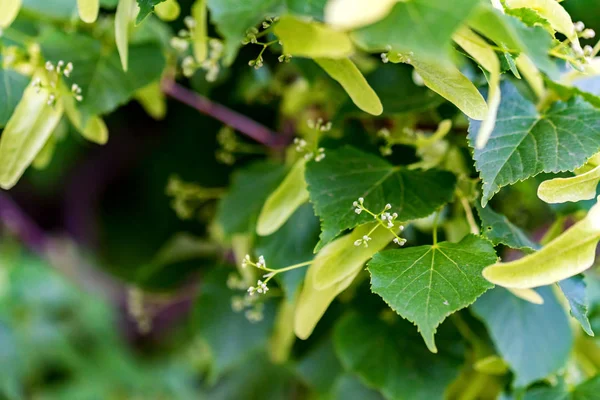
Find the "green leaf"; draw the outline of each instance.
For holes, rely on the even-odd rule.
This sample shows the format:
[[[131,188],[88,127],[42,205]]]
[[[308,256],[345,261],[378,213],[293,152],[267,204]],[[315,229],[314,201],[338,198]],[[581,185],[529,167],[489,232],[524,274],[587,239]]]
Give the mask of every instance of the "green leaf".
[[[23,0],[22,5],[22,11],[37,18],[42,18],[54,20],[60,20],[64,21],[68,20],[76,15],[77,5],[75,1],[71,0],[55,0],[51,1],[43,0]],[[12,0],[8,0],[9,4]]]
[[[138,5],[139,7],[139,11],[136,22],[138,24],[144,20],[148,14],[149,14],[154,11],[154,7],[158,4],[166,0],[137,0]],[[125,0],[120,0],[121,3]]]
[[[274,32],[281,41],[283,48],[283,53],[301,57],[316,58],[331,58],[333,59],[349,57],[353,52],[353,46],[347,34],[333,29],[324,24],[310,21],[306,21],[287,15],[280,18],[279,22],[274,27]]]
[[[332,400],[384,400],[384,398],[380,392],[371,389],[362,384],[357,378],[349,374],[344,374],[335,383],[332,393]]]
[[[558,384],[552,387],[535,387],[527,391],[522,400],[594,400],[598,397],[598,393],[600,390],[600,375],[596,375],[574,387],[570,390],[563,380],[560,380]]]
[[[302,158],[296,162],[280,185],[270,194],[261,210],[257,223],[257,234],[261,236],[267,236],[276,232],[300,206],[308,201],[309,195],[306,188],[305,173],[306,160]]]
[[[420,400],[443,399],[446,388],[459,372],[459,360],[446,354],[433,355],[423,346],[410,338],[409,327],[403,324],[388,325],[374,316],[369,317],[350,314],[340,320],[335,327],[334,336],[336,351],[345,369],[357,374],[367,386],[380,390],[387,399],[404,400]]]
[[[493,283],[510,288],[525,289],[548,285],[579,274],[592,266],[595,257],[597,244],[600,239],[600,204],[597,203],[591,208],[586,217],[544,246],[541,250],[512,262],[498,263],[487,268],[483,272],[484,277]]]
[[[544,305],[536,305],[520,299],[514,296],[504,289],[500,288],[493,289],[481,297],[471,308],[484,323],[487,327],[496,348],[515,374],[514,387],[524,387],[535,381],[542,379],[564,367],[569,357],[573,342],[573,337],[566,314],[549,287],[545,287],[537,290],[544,300]]]
[[[13,70],[7,69],[2,69],[0,66],[0,128],[5,126],[20,100],[29,82],[29,78]]]
[[[437,0],[413,0],[408,2],[401,2],[397,3],[387,17],[374,24],[354,32],[353,37],[357,44],[369,51],[376,52],[386,51],[389,45],[394,51],[406,53],[413,52],[418,53],[421,57],[430,61],[438,61],[446,56],[441,51],[449,52],[451,37],[454,32],[477,4],[478,0],[457,0],[450,2],[441,2]]]
[[[282,165],[271,162],[257,162],[245,168],[236,172],[232,179],[229,193],[220,200],[217,210],[216,219],[227,237],[236,233],[245,233],[254,232],[254,225],[261,209],[269,194],[277,187],[284,177],[286,172]]]
[[[204,276],[202,286],[194,309],[195,315],[196,332],[208,343],[212,359],[211,372],[211,380],[233,368],[259,349],[264,349],[269,338],[274,316],[274,307],[267,302],[264,312],[265,319],[259,323],[248,322],[243,312],[236,312],[232,310],[231,303],[232,296],[242,294],[232,291],[226,287],[228,270],[223,268],[213,270]]]
[[[528,26],[532,27],[538,25],[543,27],[547,30],[554,32],[554,30],[551,26],[547,19],[543,18],[539,13],[532,9],[528,8],[507,8],[505,10],[506,14],[515,17],[519,19]]]
[[[372,291],[380,295],[389,306],[401,316],[416,324],[428,347],[433,352],[437,352],[434,340],[434,335],[439,324],[449,315],[471,304],[481,295],[494,286],[481,277],[481,271],[487,266],[497,261],[497,257],[493,247],[489,241],[473,235],[468,235],[458,243],[441,242],[432,246],[422,246],[384,251],[374,256],[368,264],[371,280]]]
[[[377,95],[369,85],[362,74],[353,62],[349,59],[334,59],[318,58],[314,60],[328,75],[342,86],[357,107],[366,112],[373,115],[380,115],[383,111],[383,107],[380,100]]]
[[[490,240],[494,245],[503,244],[509,247],[529,252],[539,249],[540,246],[529,239],[525,233],[518,227],[509,221],[507,217],[496,212],[488,205],[484,208],[477,204],[475,204],[481,221],[482,227],[482,234]]]
[[[313,250],[318,241],[320,230],[319,222],[310,204],[305,204],[299,208],[277,232],[269,236],[259,238],[256,247],[256,254],[263,255],[268,262],[270,268],[276,269],[311,260],[314,256]],[[282,285],[287,298],[291,301],[297,297],[298,290],[304,279],[308,267],[296,269],[276,275],[275,279]]]
[[[452,199],[456,180],[453,174],[444,171],[430,170],[426,171],[406,169],[402,167],[395,167],[377,156],[365,153],[350,147],[344,147],[340,149],[327,151],[325,159],[320,162],[311,162],[307,165],[306,178],[311,201],[322,222],[321,246],[327,243],[344,230],[372,221],[372,217],[365,213],[357,215],[352,204],[360,197],[364,197],[366,207],[375,212],[381,211],[388,202],[393,206],[390,212],[398,212],[398,221],[405,221],[425,217]]]
[[[590,336],[594,336],[588,317],[588,303],[586,293],[586,284],[582,275],[577,275],[557,283],[569,303],[571,316],[577,320],[581,325],[584,331]]]
[[[45,59],[55,62],[59,60],[70,60],[73,64],[74,68],[68,82],[76,82],[82,89],[83,101],[77,105],[82,115],[82,122],[86,122],[91,115],[102,115],[110,112],[129,101],[134,95],[136,91],[159,79],[167,62],[158,43],[146,42],[130,44],[129,49],[129,64],[127,72],[123,71],[118,53],[116,48],[103,49],[101,42],[88,36],[80,34],[69,34],[57,31],[48,31],[39,39]]]
[[[310,387],[318,393],[325,396],[330,392],[337,379],[343,372],[342,367],[335,353],[332,341],[329,338],[314,345],[305,356],[297,363],[296,370],[301,379]]]
[[[534,105],[525,99],[514,86],[504,83],[501,88],[503,95],[495,127],[485,148],[474,150],[475,165],[483,181],[483,194],[481,203],[484,207],[490,198],[503,187],[531,177],[543,172],[557,172],[571,170],[581,166],[600,149],[600,111],[580,98],[575,98],[568,102],[556,102],[543,113],[539,113]],[[471,120],[469,126],[469,138],[471,145],[475,140],[476,134],[479,130],[480,122]]]

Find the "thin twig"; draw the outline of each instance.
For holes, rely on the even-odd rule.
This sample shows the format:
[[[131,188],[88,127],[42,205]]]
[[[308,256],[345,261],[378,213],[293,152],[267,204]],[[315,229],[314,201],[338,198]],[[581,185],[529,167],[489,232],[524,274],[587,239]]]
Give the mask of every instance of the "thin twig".
[[[178,84],[170,78],[165,78],[162,83],[162,89],[165,94],[195,109],[204,114],[222,122],[230,127],[262,144],[272,148],[278,149],[283,147],[287,144],[288,138],[278,134],[261,124],[245,116],[222,105],[213,102],[207,98]]]

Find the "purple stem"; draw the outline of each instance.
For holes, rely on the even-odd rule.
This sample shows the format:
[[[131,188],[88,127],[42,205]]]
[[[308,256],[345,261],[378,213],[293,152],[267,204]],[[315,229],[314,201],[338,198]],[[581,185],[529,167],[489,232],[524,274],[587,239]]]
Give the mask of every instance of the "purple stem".
[[[11,233],[16,236],[32,251],[41,256],[45,256],[47,241],[45,233],[42,230],[28,215],[24,213],[16,203],[5,193],[0,193],[0,223],[4,224]]]
[[[245,116],[222,105],[213,102],[207,98],[178,84],[173,79],[165,79],[162,83],[162,89],[165,94],[189,106],[206,115],[218,120],[260,143],[272,148],[277,149],[283,148],[288,142],[287,138],[283,135],[279,135],[263,125]]]

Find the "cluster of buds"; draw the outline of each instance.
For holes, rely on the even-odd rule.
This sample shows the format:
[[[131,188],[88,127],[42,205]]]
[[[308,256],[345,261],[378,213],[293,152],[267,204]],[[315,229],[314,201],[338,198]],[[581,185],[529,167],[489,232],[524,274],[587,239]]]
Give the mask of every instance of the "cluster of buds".
[[[261,294],[266,294],[269,289],[267,285],[268,281],[275,275],[277,271],[274,271],[267,268],[266,263],[264,256],[259,256],[256,262],[252,261],[250,255],[246,255],[241,263],[243,269],[250,265],[264,271],[270,271],[262,277],[267,279],[263,282],[262,280],[258,280],[256,286],[251,286],[247,289],[247,293],[251,296],[254,296],[256,293]]]
[[[217,39],[210,39],[208,43],[209,47],[209,51],[207,59],[203,61],[200,65],[202,69],[206,71],[206,80],[209,82],[214,82],[217,78],[220,70],[219,61],[223,54],[224,47],[222,42]]]
[[[245,35],[242,41],[242,45],[246,45],[250,43],[253,44],[259,44],[258,38],[263,34],[256,27],[252,27],[247,30]],[[270,17],[262,22],[261,27],[265,30],[270,28],[273,24],[279,20],[279,17]]]
[[[180,52],[184,52],[189,48],[189,44],[194,34],[194,30],[196,27],[196,21],[190,16],[186,16],[184,19],[184,24],[187,29],[182,29],[179,31],[177,36],[172,38],[170,42],[171,46],[176,50]]]
[[[250,296],[248,293],[244,296],[232,296],[231,301],[231,307],[234,312],[240,312],[244,311],[244,314],[247,320],[253,323],[256,323],[262,321],[264,317],[263,310],[264,312],[264,303],[257,301],[259,299],[255,296]]]
[[[579,21],[574,23],[574,25],[575,29],[578,34],[579,37],[585,39],[593,39],[595,36],[595,31],[592,29],[587,28],[586,30],[585,25],[582,21]]]
[[[291,61],[292,57],[292,55],[288,54],[283,54],[278,57],[278,61],[282,63],[288,63]]]
[[[58,83],[62,76],[69,78],[73,70],[73,64],[70,62],[66,63],[62,60],[59,60],[56,65],[49,61],[45,62],[45,69],[48,74],[48,85],[44,84],[40,76],[34,79],[31,84],[36,91],[36,93],[40,93],[43,88],[49,91],[47,102],[48,106],[54,106],[56,103],[58,95],[57,89]],[[82,91],[78,84],[72,83],[70,94],[78,101],[80,102],[83,100]]]
[[[325,158],[325,149],[322,147],[318,147],[319,134],[330,131],[332,126],[331,122],[324,123],[323,119],[319,118],[318,120],[308,120],[307,123],[308,127],[317,133],[314,145],[302,138],[295,138],[294,140],[295,150],[300,153],[305,153],[303,158],[307,161],[314,159],[317,163]]]
[[[379,225],[394,234],[393,242],[401,247],[406,243],[406,239],[399,237],[396,233],[397,229],[403,232],[404,228],[403,224],[396,227],[396,221],[398,217],[398,213],[390,213],[389,211],[393,206],[389,203],[384,206],[383,210],[378,213],[373,213],[364,206],[364,198],[360,197],[358,200],[353,202],[354,212],[359,215],[364,212],[365,212],[372,216],[379,223],[370,232],[354,242],[355,247],[363,245],[368,248],[368,243],[371,239],[370,235]]]
[[[255,68],[256,69],[260,69],[264,64],[264,60],[262,56],[262,51],[261,54],[258,55],[256,59],[250,60],[248,63],[248,65]]]
[[[266,282],[259,280],[258,279],[256,287],[252,286],[247,289],[249,295],[252,296],[256,293],[261,294],[265,294],[267,293],[269,289],[267,286]]]

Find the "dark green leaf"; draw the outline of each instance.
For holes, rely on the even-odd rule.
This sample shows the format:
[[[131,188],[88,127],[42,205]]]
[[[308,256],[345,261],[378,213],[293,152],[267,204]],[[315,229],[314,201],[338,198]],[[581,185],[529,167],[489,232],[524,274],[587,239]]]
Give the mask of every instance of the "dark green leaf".
[[[68,20],[77,15],[77,5],[76,1],[68,0],[55,0],[51,1],[45,0],[23,0],[21,12],[40,18],[59,20]]]
[[[352,205],[359,197],[363,197],[366,207],[375,212],[381,211],[388,202],[392,205],[390,212],[398,212],[398,221],[406,221],[427,216],[452,199],[456,180],[454,175],[448,172],[433,170],[422,171],[393,166],[380,157],[362,152],[350,147],[344,147],[340,149],[327,151],[324,161],[307,163],[306,177],[311,201],[322,223],[321,245],[325,245],[333,239],[342,231],[373,220],[367,213],[356,214]]]
[[[305,204],[299,208],[277,232],[267,237],[260,237],[257,244],[256,251],[257,255],[263,255],[268,262],[270,268],[276,269],[311,260],[314,256],[313,250],[318,241],[320,231],[319,220],[315,216],[311,204]],[[290,300],[294,299],[306,273],[306,268],[297,269],[276,275],[275,279],[281,283],[287,296]]]
[[[137,17],[136,22],[138,24],[145,19],[147,15],[154,11],[154,7],[166,0],[137,0],[140,9]]]
[[[336,326],[334,333],[336,351],[345,369],[358,375],[365,384],[382,392],[387,399],[402,400],[420,400],[443,399],[446,388],[459,372],[460,360],[445,354],[433,355],[421,344],[409,339],[403,324],[389,325],[373,317],[365,317],[354,314],[350,314],[340,320]]]
[[[600,374],[581,383],[571,390],[569,388],[562,380],[556,385],[552,387],[538,387],[530,389],[524,395],[523,400],[596,400],[600,391]]]
[[[524,387],[535,381],[542,379],[564,367],[569,357],[573,343],[573,337],[567,316],[549,287],[544,287],[537,290],[544,300],[544,305],[536,305],[516,297],[503,288],[496,288],[483,295],[471,308],[477,314],[487,327],[491,337],[499,353],[515,374],[514,387]]]
[[[309,353],[298,362],[296,369],[302,380],[310,387],[318,393],[323,396],[329,393],[337,379],[343,372],[342,367],[335,353],[332,340],[326,340],[319,343],[311,349]]]
[[[354,38],[360,46],[369,51],[386,51],[387,46],[398,52],[414,52],[425,58],[438,60],[445,55],[439,51],[449,50],[452,35],[462,22],[467,17],[478,2],[477,0],[455,0],[451,2],[441,2],[437,0],[413,0],[409,2],[400,2],[396,4],[388,16],[382,20],[370,26],[354,31]]]
[[[524,98],[513,85],[506,83],[502,85],[502,98],[495,127],[485,148],[473,150],[477,168],[483,181],[482,207],[486,205],[489,199],[503,187],[531,177],[543,172],[552,172],[571,171],[584,164],[586,160],[600,150],[600,111],[579,97],[574,98],[568,102],[556,102],[542,114],[538,112],[535,105]],[[470,120],[469,133],[469,142],[474,143],[481,121]]]
[[[580,384],[572,391],[571,396],[571,400],[596,400],[600,391],[600,375],[598,375]]]
[[[282,165],[271,162],[257,162],[237,172],[232,179],[229,193],[220,201],[217,211],[216,219],[223,229],[224,233],[228,236],[238,233],[253,233],[256,220],[264,203],[269,195],[279,184],[285,176],[286,170]]]
[[[25,89],[29,82],[29,78],[20,74],[14,70],[4,69],[0,68],[0,128],[5,126],[21,98]]]
[[[512,248],[523,250],[529,252],[539,249],[539,245],[530,240],[527,236],[521,229],[510,222],[507,217],[496,212],[488,205],[484,208],[477,204],[476,206],[482,225],[482,234],[494,243],[494,245],[503,244]]]
[[[269,338],[274,317],[274,308],[268,303],[265,308],[263,321],[256,323],[249,322],[243,312],[236,312],[232,310],[231,303],[232,296],[245,294],[231,290],[226,287],[227,276],[230,271],[224,268],[213,270],[204,277],[200,293],[195,306],[195,314],[196,332],[208,343],[212,360],[211,371],[211,379],[217,378],[227,371],[233,368],[258,351],[264,348]]]
[[[482,277],[481,271],[498,260],[492,244],[486,240],[474,235],[469,235],[458,243],[443,242],[432,246],[424,246],[390,250],[376,254],[368,264],[373,292],[379,294],[390,307],[400,315],[417,325],[429,349],[433,352],[437,351],[434,340],[434,335],[439,324],[449,315],[471,304],[493,285]]]
[[[362,384],[357,378],[349,374],[345,374],[336,381],[331,396],[332,400],[384,400],[384,398],[380,392],[371,389]]]
[[[571,315],[579,322],[586,333],[591,336],[594,336],[588,317],[588,303],[586,295],[586,284],[583,275],[577,275],[557,283],[558,285],[569,302]]]

